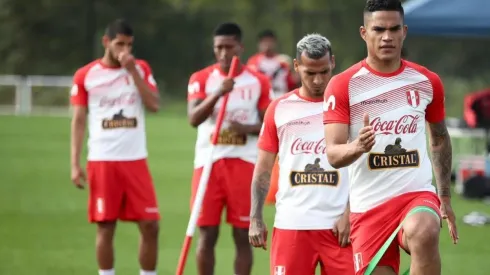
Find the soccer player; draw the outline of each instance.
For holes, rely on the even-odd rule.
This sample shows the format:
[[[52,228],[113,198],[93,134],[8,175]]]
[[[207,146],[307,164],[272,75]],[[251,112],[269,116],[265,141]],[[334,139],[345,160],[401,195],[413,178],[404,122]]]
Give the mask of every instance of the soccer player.
[[[242,275],[251,274],[252,262],[252,250],[248,242],[248,234],[250,206],[250,192],[252,176],[257,154],[257,142],[265,111],[271,101],[271,88],[267,77],[255,72],[240,64],[236,75],[228,77],[233,56],[239,56],[243,51],[241,27],[234,23],[223,23],[215,28],[213,40],[215,56],[217,63],[192,74],[189,81],[188,98],[188,116],[190,124],[198,130],[195,150],[194,171],[192,182],[192,193],[191,204],[194,200],[203,168],[208,157],[211,146],[210,139],[215,128],[216,118],[222,104],[222,97],[229,93],[229,100],[226,106],[226,112],[217,146],[213,153],[213,166],[197,224],[200,230],[197,252],[198,274],[203,275],[211,275],[214,271],[215,257],[214,250],[218,237],[223,207],[227,207],[226,221],[233,226],[233,237],[236,247],[235,274]]]
[[[270,30],[265,30],[258,34],[258,46],[259,52],[248,60],[247,65],[252,69],[262,73],[269,77],[275,97],[281,96],[296,87],[296,82],[290,68],[290,64],[284,60],[284,56],[277,53],[277,38],[274,32]]]
[[[364,12],[364,24],[359,31],[367,46],[367,58],[332,78],[325,93],[324,119],[328,161],[336,168],[349,166],[350,185],[351,237],[357,274],[364,274],[374,256],[401,223],[401,229],[379,262],[373,274],[398,274],[400,258],[399,246],[411,255],[411,274],[441,275],[441,263],[438,245],[441,222],[440,217],[447,219],[450,235],[455,244],[458,239],[455,218],[451,205],[450,183],[452,154],[450,139],[445,123],[444,94],[443,84],[437,74],[417,64],[401,59],[401,51],[408,27],[404,23],[404,13],[400,0],[367,0]],[[434,169],[438,195],[432,183],[433,176]],[[429,147],[426,143],[427,131],[430,140]],[[422,211],[407,215],[416,208]],[[432,156],[429,160],[429,150]]]
[[[90,222],[97,223],[96,252],[100,275],[115,275],[113,241],[117,220],[130,221],[138,224],[141,235],[139,258],[141,269],[141,275],[156,275],[158,234],[159,228],[159,211],[155,192],[147,162],[144,108],[155,113],[159,108],[159,93],[150,67],[146,61],[136,59],[131,53],[133,45],[133,29],[125,20],[117,20],[108,25],[102,40],[105,52],[103,57],[84,66],[75,72],[71,94],[71,102],[73,106],[73,115],[71,127],[71,178],[76,187],[84,189],[85,175],[80,163],[80,157],[87,123],[89,132],[88,145],[88,162],[87,166],[89,189],[88,215]]]
[[[349,243],[348,177],[346,168],[334,169],[327,161],[324,135],[322,127],[323,99],[325,88],[331,77],[335,62],[330,43],[326,38],[317,34],[310,34],[298,42],[294,69],[300,74],[302,83],[301,87],[274,100],[267,111],[259,140],[259,153],[253,176],[252,193],[251,223],[249,233],[249,240],[253,246],[266,248],[267,231],[263,218],[263,206],[270,185],[271,173],[276,157],[279,156],[279,182],[276,205],[276,211],[272,241],[270,275],[306,275],[314,274],[319,263],[323,274],[331,274],[354,275],[352,248]]]

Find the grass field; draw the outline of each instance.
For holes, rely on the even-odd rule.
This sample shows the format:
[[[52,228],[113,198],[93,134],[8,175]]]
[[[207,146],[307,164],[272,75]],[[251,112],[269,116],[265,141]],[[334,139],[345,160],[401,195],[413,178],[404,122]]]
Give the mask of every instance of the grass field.
[[[97,274],[94,252],[94,226],[87,223],[86,214],[87,191],[81,191],[74,188],[70,181],[69,142],[69,118],[0,116],[0,275],[62,274],[79,275]],[[176,265],[189,215],[189,200],[195,132],[187,123],[182,109],[163,111],[159,116],[149,116],[147,120],[149,160],[157,189],[163,218],[161,226],[161,243],[158,273],[168,275],[174,274]],[[452,245],[445,225],[441,237],[441,246],[444,275],[490,275],[490,229],[486,227],[471,227],[459,222],[460,242],[457,246]],[[138,274],[137,254],[138,240],[136,228],[131,224],[119,224],[116,239],[116,274]],[[234,251],[228,226],[223,226],[217,249],[217,275],[233,274],[232,266]],[[455,196],[454,207],[460,222],[463,215],[475,210],[490,212],[490,207],[481,203],[464,201]],[[268,275],[269,254],[258,249],[255,254],[254,275]],[[197,274],[193,249],[189,259],[186,275]],[[274,208],[268,206],[266,220],[271,227]],[[404,257],[402,267],[407,268],[409,259]]]

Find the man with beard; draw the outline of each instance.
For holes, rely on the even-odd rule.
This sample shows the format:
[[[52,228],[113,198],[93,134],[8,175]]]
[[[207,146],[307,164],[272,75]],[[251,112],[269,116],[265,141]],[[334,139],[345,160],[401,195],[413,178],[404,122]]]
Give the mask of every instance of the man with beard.
[[[130,221],[138,224],[141,235],[139,258],[141,269],[140,275],[156,275],[159,211],[151,175],[147,165],[147,156],[144,109],[154,112],[159,110],[159,93],[150,67],[146,61],[136,59],[131,53],[133,42],[133,30],[125,20],[117,20],[108,25],[102,40],[105,51],[104,56],[82,67],[75,73],[73,86],[71,92],[71,102],[73,106],[73,115],[71,127],[71,178],[76,187],[83,189],[85,185],[85,174],[80,164],[80,157],[88,118],[89,137],[88,142],[89,147],[87,168],[89,188],[88,216],[90,222],[97,223],[96,252],[100,275],[115,275],[113,241],[117,220]]]

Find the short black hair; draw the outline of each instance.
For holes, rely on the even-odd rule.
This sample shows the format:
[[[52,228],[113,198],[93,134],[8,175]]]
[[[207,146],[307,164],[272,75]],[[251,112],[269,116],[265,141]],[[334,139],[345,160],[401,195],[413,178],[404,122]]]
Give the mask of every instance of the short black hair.
[[[275,33],[273,33],[275,32],[269,29],[267,29],[262,31],[258,34],[257,38],[259,41],[265,38],[271,38],[275,39],[277,38]]]
[[[214,36],[234,36],[237,41],[241,41],[242,39],[242,31],[239,25],[235,23],[231,22],[226,22],[228,23],[223,23],[217,26],[213,32]]]
[[[364,10],[364,13],[370,13],[378,11],[396,11],[400,13],[403,18],[404,16],[404,10],[402,4],[400,0],[367,0],[366,3]]]
[[[115,39],[118,34],[123,35],[129,36],[133,36],[133,29],[129,22],[124,19],[118,19],[108,24],[108,25],[105,31],[105,35],[106,35],[111,39]]]

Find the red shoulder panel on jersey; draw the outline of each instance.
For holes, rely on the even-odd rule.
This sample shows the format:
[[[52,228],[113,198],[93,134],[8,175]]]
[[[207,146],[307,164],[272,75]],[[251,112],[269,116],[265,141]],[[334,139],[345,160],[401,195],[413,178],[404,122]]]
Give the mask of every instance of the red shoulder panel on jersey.
[[[354,74],[357,73],[362,66],[361,63],[357,63],[348,69],[332,78],[327,86],[326,90],[324,94],[324,105],[323,122],[324,124],[335,123],[350,124],[350,114],[349,91],[349,83]]]
[[[431,83],[432,87],[432,91],[433,95],[431,103],[427,106],[426,113],[426,120],[430,123],[437,123],[443,121],[445,117],[445,105],[444,107],[445,100],[445,96],[444,87],[442,82],[439,76],[425,67],[415,63],[407,61],[405,61],[407,65],[416,70],[427,77]]]
[[[150,66],[147,61],[141,59],[137,59],[136,62],[136,64],[140,66],[143,70],[144,74],[144,80],[149,87],[150,87],[152,91],[156,92],[157,90],[157,85],[153,75],[152,70]]]
[[[188,95],[187,97],[188,101],[196,99],[205,99],[206,97],[205,86],[208,78],[212,71],[213,67],[214,66],[210,66],[203,69],[192,74],[189,80],[188,87]]]
[[[77,106],[88,106],[88,94],[85,87],[85,82],[86,76],[88,72],[94,65],[98,64],[99,60],[96,60],[82,67],[75,72],[73,79],[73,85],[70,92],[70,101],[72,105]]]

